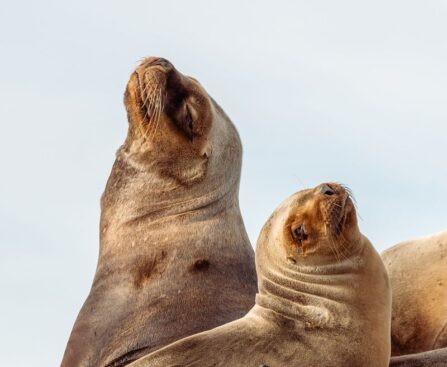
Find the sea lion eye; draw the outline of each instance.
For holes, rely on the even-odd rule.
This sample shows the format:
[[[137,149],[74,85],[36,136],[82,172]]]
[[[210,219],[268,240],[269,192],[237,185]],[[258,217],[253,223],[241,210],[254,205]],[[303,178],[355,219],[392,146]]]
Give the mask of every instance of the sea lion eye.
[[[296,240],[301,241],[307,239],[307,235],[305,232],[304,225],[302,224],[300,224],[296,226],[291,228],[293,238]]]

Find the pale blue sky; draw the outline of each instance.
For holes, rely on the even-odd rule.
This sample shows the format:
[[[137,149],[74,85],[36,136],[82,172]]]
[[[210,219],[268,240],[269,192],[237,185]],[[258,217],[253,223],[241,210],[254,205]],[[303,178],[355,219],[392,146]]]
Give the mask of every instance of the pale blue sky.
[[[447,6],[445,1],[257,1],[145,1],[40,1],[1,1],[0,6],[0,119],[2,125],[0,160],[3,174],[0,183],[0,283],[2,298],[0,305],[0,338],[3,365],[58,366],[74,319],[90,288],[98,253],[99,199],[114,160],[114,154],[126,135],[127,122],[121,98],[129,75],[140,59],[151,54],[171,59],[180,71],[196,77],[223,107],[238,127],[245,148],[240,200],[246,226],[253,244],[264,221],[281,201],[295,191],[330,179],[348,184],[356,195],[363,231],[380,251],[403,239],[426,235],[447,228],[447,124]]]

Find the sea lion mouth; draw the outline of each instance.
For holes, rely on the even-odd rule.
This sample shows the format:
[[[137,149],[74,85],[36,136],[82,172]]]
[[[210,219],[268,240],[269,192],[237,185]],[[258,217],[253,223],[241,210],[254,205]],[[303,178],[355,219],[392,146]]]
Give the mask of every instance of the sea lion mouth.
[[[159,66],[163,68],[165,70],[172,69],[175,67],[169,61],[163,58],[159,57],[149,57],[144,63],[144,65],[148,67],[153,66]]]

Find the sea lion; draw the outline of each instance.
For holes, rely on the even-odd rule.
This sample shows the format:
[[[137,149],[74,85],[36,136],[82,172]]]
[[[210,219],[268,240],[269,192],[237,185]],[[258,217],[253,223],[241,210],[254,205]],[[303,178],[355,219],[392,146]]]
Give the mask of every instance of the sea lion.
[[[130,77],[124,97],[129,123],[127,138],[118,151],[114,165],[101,200],[100,243],[99,259],[91,291],[77,318],[64,355],[62,366],[123,366],[143,355],[183,337],[218,326],[241,317],[254,305],[257,287],[253,252],[241,217],[238,199],[242,149],[237,130],[224,112],[196,80],[180,73],[165,59],[152,57],[144,60]]]
[[[279,206],[264,226],[257,242],[256,257],[259,293],[256,298],[256,304],[245,317],[222,326],[182,339],[132,363],[130,367],[171,367],[175,366],[202,367],[232,366],[249,367],[316,366],[388,367],[390,348],[391,295],[386,272],[380,257],[366,237],[361,234],[358,228],[355,208],[347,190],[336,183],[327,183],[294,194]]]
[[[392,356],[417,353],[447,347],[447,230],[434,235],[401,243],[383,252],[382,257],[388,272],[392,289],[392,321],[391,325],[392,349]]]
[[[425,352],[407,355],[392,357],[390,361],[389,367],[447,367],[447,348],[443,348]]]

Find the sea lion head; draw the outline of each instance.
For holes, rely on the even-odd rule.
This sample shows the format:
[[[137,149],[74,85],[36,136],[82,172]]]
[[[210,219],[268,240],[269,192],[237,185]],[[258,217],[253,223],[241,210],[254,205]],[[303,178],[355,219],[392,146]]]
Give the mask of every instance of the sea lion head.
[[[242,150],[240,140],[236,130],[225,113],[209,95],[197,80],[181,73],[167,60],[159,57],[149,57],[142,62],[132,74],[126,88],[124,99],[129,121],[129,132],[124,146],[127,154],[133,162],[145,168],[157,171],[160,176],[174,180],[177,184],[189,186],[202,181],[207,175],[218,175],[223,172],[240,171],[241,152]]]
[[[311,189],[306,189],[291,196],[277,209],[264,227],[265,235],[260,236],[261,240],[265,236],[269,237],[269,242],[275,244],[276,254],[293,264],[316,265],[342,260],[351,256],[358,246],[360,235],[355,208],[350,190],[338,183],[323,183]]]

